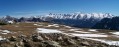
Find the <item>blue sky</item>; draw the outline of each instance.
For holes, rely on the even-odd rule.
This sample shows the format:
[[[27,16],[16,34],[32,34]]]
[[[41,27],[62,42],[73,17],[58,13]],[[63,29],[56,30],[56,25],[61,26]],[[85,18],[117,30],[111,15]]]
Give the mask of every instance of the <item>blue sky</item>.
[[[26,16],[34,16],[43,15],[51,12],[52,13],[69,13],[78,12],[80,11],[86,13],[94,13],[92,12],[101,13],[110,13],[114,15],[119,15],[119,0],[0,0],[0,17],[2,17],[6,15],[9,15],[17,17]]]

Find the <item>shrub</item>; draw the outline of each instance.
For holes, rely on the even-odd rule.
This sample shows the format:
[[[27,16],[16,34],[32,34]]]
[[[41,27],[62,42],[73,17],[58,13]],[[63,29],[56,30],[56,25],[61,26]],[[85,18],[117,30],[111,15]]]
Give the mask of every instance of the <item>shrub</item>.
[[[6,25],[6,23],[1,23],[0,21],[0,25]]]

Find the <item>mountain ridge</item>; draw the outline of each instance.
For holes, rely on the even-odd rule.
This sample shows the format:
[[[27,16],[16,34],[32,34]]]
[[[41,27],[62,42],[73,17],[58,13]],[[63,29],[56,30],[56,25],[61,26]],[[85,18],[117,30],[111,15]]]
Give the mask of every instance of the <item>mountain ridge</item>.
[[[53,23],[62,24],[63,24],[76,27],[83,28],[93,28],[106,29],[110,29],[108,28],[100,28],[95,25],[98,25],[99,22],[103,21],[101,20],[105,21],[103,19],[107,18],[111,19],[115,17],[119,17],[117,16],[115,16],[109,13],[74,13],[66,14],[62,14],[58,13],[60,14],[48,13],[50,14],[39,16],[35,16],[27,17],[15,18],[8,15],[7,16],[2,18],[2,20],[8,22],[6,21],[14,20],[18,22],[41,22],[45,21]],[[102,24],[99,24],[99,26],[100,25]]]

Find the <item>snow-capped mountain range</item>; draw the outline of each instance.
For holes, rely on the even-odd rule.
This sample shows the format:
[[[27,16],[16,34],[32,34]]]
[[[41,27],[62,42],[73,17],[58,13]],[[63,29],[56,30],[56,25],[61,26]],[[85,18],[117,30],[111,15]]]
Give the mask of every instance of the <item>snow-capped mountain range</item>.
[[[109,18],[113,17],[113,15],[109,13],[104,13],[106,14],[100,13],[79,13],[67,14],[55,14],[49,13],[51,14],[46,15],[46,17],[51,17],[57,19],[88,19],[92,18],[96,19]]]
[[[103,19],[103,18],[111,18],[115,16],[109,13],[81,13],[81,12],[77,12],[77,13],[71,13],[71,14],[61,14],[59,13],[59,14],[55,14],[55,13],[49,13],[50,14],[42,15],[42,16],[31,16],[31,17],[27,17],[28,18],[32,19],[32,18],[40,18],[41,20],[47,19],[47,18],[53,18],[53,19],[77,19],[78,20],[78,19],[90,19],[93,18],[93,19]],[[2,19],[8,19],[8,20],[16,19],[14,17],[11,17],[11,16],[5,16],[5,17],[3,17]],[[22,17],[22,18],[26,18],[26,17]]]
[[[29,17],[25,18],[27,17],[16,18],[9,16],[3,17],[2,20],[7,21],[14,20],[18,22],[40,22],[45,21],[59,24],[63,24],[73,26],[78,27],[82,28],[80,27],[85,28],[93,28],[91,27],[96,28],[98,27],[95,25],[102,25],[98,23],[101,22],[99,23],[104,23],[100,21],[103,21],[101,20],[105,21],[106,20],[102,20],[106,18],[111,19],[116,19],[113,17],[117,17],[109,13],[81,13],[77,12],[79,13],[64,14],[62,14],[58,13],[60,14],[50,13],[45,15],[39,16],[33,16]],[[107,24],[110,22],[111,23],[113,23],[109,21],[112,21],[110,20],[106,21],[109,22]]]

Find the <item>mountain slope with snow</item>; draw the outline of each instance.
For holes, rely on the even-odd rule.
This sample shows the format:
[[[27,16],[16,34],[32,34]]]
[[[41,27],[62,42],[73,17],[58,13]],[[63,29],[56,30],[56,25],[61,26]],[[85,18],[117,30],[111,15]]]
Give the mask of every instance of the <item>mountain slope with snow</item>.
[[[96,24],[98,22],[104,18],[110,18],[115,17],[111,14],[107,13],[104,14],[100,13],[80,13],[66,14],[55,14],[49,13],[51,14],[44,16],[47,18],[44,18],[46,22],[47,21],[52,21],[54,23],[58,23],[68,25],[77,27],[90,28]],[[49,19],[48,20],[48,18],[49,18]]]

